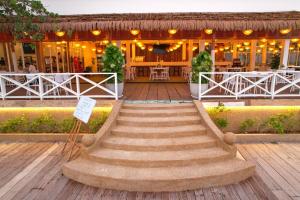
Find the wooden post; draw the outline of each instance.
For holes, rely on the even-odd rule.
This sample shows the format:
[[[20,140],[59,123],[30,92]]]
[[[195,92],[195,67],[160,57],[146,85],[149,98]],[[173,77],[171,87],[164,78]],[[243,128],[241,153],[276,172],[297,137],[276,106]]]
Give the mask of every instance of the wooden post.
[[[233,51],[232,58],[234,59],[238,57],[237,48],[237,44],[235,41],[233,44]]]
[[[136,46],[135,43],[132,43],[132,61],[136,60],[135,59],[136,54],[135,56],[135,50]]]
[[[193,55],[193,42],[194,41],[190,40],[188,42],[188,57],[189,61],[188,59],[189,65],[190,66],[191,66]]]
[[[130,49],[130,41],[126,41],[126,66],[129,67],[131,66]]]
[[[265,45],[262,49],[262,63],[265,67],[267,63],[267,45]]]
[[[10,53],[8,45],[8,43],[5,43],[5,47],[6,57],[7,62],[9,71],[10,73],[12,71],[11,66]]]
[[[257,41],[255,40],[251,40],[251,47],[250,58],[250,62],[249,71],[253,71],[255,70],[256,60],[256,45]]]
[[[213,39],[211,46],[211,51],[212,65],[212,70],[214,73],[215,69],[215,43]]]
[[[182,47],[182,60],[185,61],[186,61],[186,50],[187,50],[186,46],[186,42],[183,42]]]
[[[205,40],[199,40],[199,52],[200,52],[205,50]]]
[[[20,43],[20,49],[21,53],[22,65],[23,69],[25,69],[25,63],[24,56],[23,43]]]

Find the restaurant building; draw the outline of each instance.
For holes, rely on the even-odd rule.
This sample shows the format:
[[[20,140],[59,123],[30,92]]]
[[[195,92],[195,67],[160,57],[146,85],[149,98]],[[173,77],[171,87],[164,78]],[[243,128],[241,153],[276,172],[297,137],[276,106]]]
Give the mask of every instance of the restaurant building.
[[[10,33],[11,25],[1,22],[2,32],[0,36],[0,59],[1,71],[13,72],[25,69],[27,64],[32,64],[36,66],[39,72],[101,72],[101,60],[106,44],[111,43],[120,47],[126,60],[126,67],[136,67],[134,81],[149,81],[152,66],[160,65],[169,67],[170,81],[184,81],[184,69],[191,66],[191,59],[201,51],[206,50],[212,54],[215,71],[230,71],[234,64],[233,60],[238,60],[239,71],[264,71],[268,69],[274,54],[280,54],[280,63],[284,66],[300,66],[300,60],[299,52],[300,46],[300,12],[294,11],[290,12],[242,13],[174,13],[114,14],[72,15],[60,16],[56,19],[41,23],[37,22],[44,33],[44,40],[39,42],[33,42],[29,39],[13,43],[13,38]],[[30,43],[35,45],[34,49]]]

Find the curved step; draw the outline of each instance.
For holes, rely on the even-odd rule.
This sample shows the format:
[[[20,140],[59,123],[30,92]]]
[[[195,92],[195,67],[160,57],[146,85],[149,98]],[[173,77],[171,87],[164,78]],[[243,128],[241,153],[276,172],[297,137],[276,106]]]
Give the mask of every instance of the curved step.
[[[190,165],[194,163],[202,164],[205,163],[221,161],[233,157],[230,153],[223,150],[220,148],[215,147],[209,148],[186,150],[168,151],[135,151],[119,150],[104,148],[98,149],[91,152],[85,156],[92,160],[96,161],[100,163],[105,163],[119,165],[141,167],[152,167],[175,166],[179,166]]]
[[[174,150],[191,149],[195,149],[213,147],[217,144],[215,139],[209,136],[205,135],[201,135],[197,136],[174,138],[156,138],[152,139],[136,138],[131,138],[115,136],[111,136],[103,141],[101,146],[105,148],[115,149],[119,150],[140,151],[161,151]]]
[[[188,108],[195,108],[194,104],[192,103],[183,103],[165,104],[130,104],[126,103],[128,104],[123,104],[122,108],[126,109],[141,110],[152,110],[156,109],[161,110],[168,110]]]
[[[156,109],[150,110],[143,110],[125,109],[121,109],[120,112],[120,116],[127,116],[146,117],[158,117],[179,116],[193,116],[198,115],[198,111],[193,108],[183,108],[185,109],[180,109],[162,110],[161,109],[155,110]]]
[[[139,168],[124,166],[112,165],[99,163],[85,159],[79,158],[64,165],[62,170],[64,175],[81,183],[97,187],[121,190],[134,191],[154,192],[191,190],[205,187],[218,186],[236,183],[250,177],[254,172],[254,165],[248,162],[242,161],[236,158],[210,164],[192,165],[181,167],[170,167],[172,166],[153,168]]]
[[[129,117],[121,116],[117,118],[117,124],[120,125],[124,125],[149,127],[153,127],[162,126],[160,127],[174,126],[187,125],[200,124],[202,119],[198,116],[183,116],[163,117]]]
[[[123,137],[138,138],[171,138],[180,137],[193,136],[202,135],[206,134],[206,129],[204,126],[200,125],[185,125],[187,126],[171,127],[142,127],[122,126],[118,126],[111,131],[112,135],[115,135]]]

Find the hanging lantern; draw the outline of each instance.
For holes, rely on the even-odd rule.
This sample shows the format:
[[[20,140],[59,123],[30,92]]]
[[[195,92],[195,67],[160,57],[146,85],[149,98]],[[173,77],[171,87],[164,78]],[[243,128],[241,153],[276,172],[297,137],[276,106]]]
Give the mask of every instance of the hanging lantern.
[[[291,32],[291,29],[281,29],[280,32],[281,34],[285,35]]]
[[[247,36],[252,34],[253,32],[253,30],[251,29],[246,29],[248,30],[243,30],[243,34]]]
[[[213,29],[205,29],[204,32],[209,35],[211,35],[213,33]]]
[[[101,34],[101,30],[92,30],[91,33],[96,36],[99,36]]]
[[[294,38],[290,40],[294,43],[295,43],[299,41],[299,39],[298,38]]]
[[[63,31],[58,31],[54,33],[59,37],[61,37],[65,35],[65,32]]]
[[[140,30],[136,29],[132,29],[134,30],[130,30],[130,33],[135,36],[139,34],[140,32]]]
[[[173,35],[177,33],[177,30],[175,29],[169,29],[168,32],[169,34]]]

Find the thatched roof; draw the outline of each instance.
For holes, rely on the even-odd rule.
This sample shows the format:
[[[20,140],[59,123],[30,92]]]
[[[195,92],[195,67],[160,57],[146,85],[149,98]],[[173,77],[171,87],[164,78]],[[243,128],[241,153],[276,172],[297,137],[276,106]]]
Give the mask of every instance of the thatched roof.
[[[300,12],[294,11],[289,12],[276,12],[254,13],[153,13],[143,14],[139,13],[125,14],[109,14],[87,15],[77,15],[59,16],[57,20],[56,19],[57,26],[63,30],[68,30],[70,29],[78,31],[85,31],[94,29],[109,30],[128,30],[132,29],[151,30],[164,30],[174,28],[181,30],[201,30],[207,28],[211,28],[215,30],[225,31],[229,31],[251,29],[258,31],[264,30],[267,31],[273,31],[281,29],[290,28],[294,30],[300,29]],[[54,23],[49,20],[47,22],[39,23],[42,30],[45,31],[50,31],[54,30]]]

